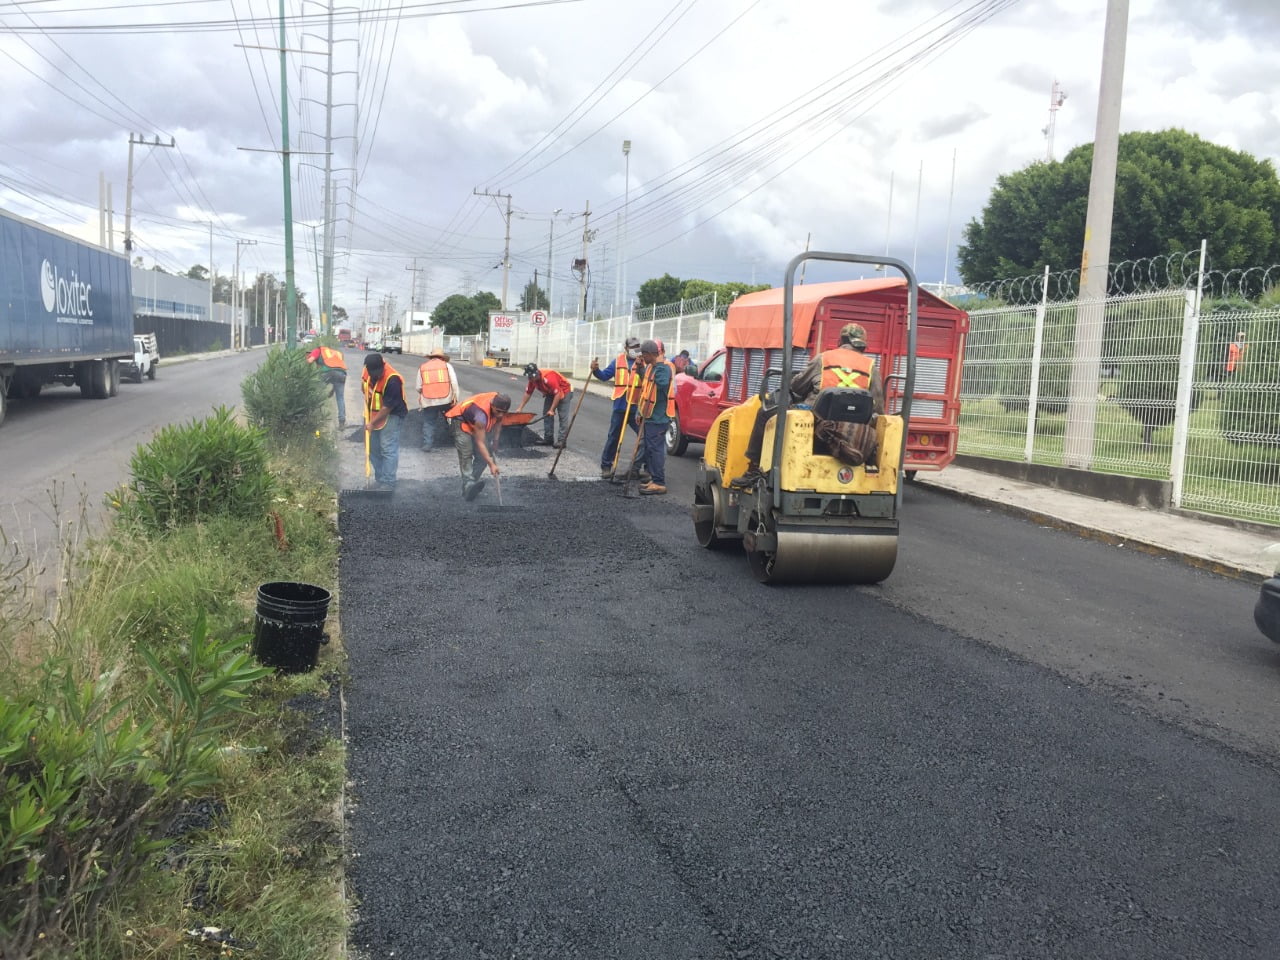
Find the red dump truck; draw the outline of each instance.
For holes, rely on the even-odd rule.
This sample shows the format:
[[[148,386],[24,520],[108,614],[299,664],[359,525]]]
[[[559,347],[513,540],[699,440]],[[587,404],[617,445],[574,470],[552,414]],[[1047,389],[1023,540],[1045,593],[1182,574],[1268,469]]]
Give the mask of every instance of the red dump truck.
[[[668,435],[668,452],[682,456],[690,442],[703,442],[712,423],[722,410],[742,402],[758,391],[765,369],[782,367],[783,293],[782,287],[741,296],[728,308],[724,336],[725,347],[713,354],[705,363],[676,377],[676,411]],[[868,354],[878,358],[885,381],[887,413],[900,412],[907,340],[907,283],[902,277],[800,285],[794,288],[794,309],[792,369],[799,372],[817,352],[838,347],[840,328],[849,323],[860,323],[868,331]],[[963,352],[969,324],[967,313],[923,289],[919,293],[916,379],[904,467],[909,478],[917,472],[942,470],[956,456]]]

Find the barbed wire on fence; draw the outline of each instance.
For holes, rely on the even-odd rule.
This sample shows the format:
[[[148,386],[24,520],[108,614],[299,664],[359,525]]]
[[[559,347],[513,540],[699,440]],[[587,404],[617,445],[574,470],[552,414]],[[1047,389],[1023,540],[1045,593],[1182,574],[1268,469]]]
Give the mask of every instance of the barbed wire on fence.
[[[671,303],[637,308],[634,312],[634,320],[639,321],[650,321],[674,318],[686,314],[709,313],[721,306],[728,306],[717,303],[717,298],[715,294],[708,294],[700,297],[690,298]]]
[[[1155,257],[1127,260],[1109,264],[1107,274],[1107,296],[1113,297],[1195,288],[1200,279],[1200,250],[1190,250]],[[953,296],[956,300],[983,301],[1019,306],[1033,305],[1044,300],[1058,302],[1079,299],[1080,268],[1073,269],[1008,278],[966,285]],[[1213,268],[1211,259],[1203,276],[1203,293],[1206,298],[1239,298],[1251,300],[1280,284],[1280,265],[1222,270]]]

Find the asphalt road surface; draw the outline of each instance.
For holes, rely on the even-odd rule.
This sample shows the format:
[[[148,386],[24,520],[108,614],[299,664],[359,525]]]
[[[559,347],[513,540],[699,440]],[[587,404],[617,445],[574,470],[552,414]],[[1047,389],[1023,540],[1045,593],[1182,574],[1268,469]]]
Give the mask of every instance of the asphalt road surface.
[[[740,551],[704,552],[694,542],[687,510],[693,460],[670,461],[667,498],[626,499],[611,485],[547,480],[548,451],[503,459],[503,509],[489,490],[474,504],[461,500],[451,450],[424,454],[407,445],[395,498],[349,493],[341,499],[343,631],[352,666],[348,700],[355,890],[361,904],[353,942],[373,957],[1090,957],[1276,957],[1280,937],[1277,761],[1280,738],[1271,714],[1279,665],[1270,645],[1243,627],[1254,589],[1164,561],[1103,546],[912,487],[908,494],[898,569],[882,587],[765,587],[753,582]],[[594,473],[608,401],[586,402],[560,477]],[[507,373],[461,368],[464,390],[523,386]],[[411,376],[416,359],[393,361]]]

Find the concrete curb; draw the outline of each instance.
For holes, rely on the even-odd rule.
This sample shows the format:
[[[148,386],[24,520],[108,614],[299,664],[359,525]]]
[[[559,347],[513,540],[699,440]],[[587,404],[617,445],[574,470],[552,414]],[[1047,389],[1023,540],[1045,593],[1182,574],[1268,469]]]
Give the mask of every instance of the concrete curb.
[[[1264,574],[1236,565],[1210,559],[1153,542],[1114,533],[1020,505],[986,497],[919,478],[915,483],[956,499],[998,510],[1007,515],[1028,519],[1038,524],[1116,547],[1128,547],[1159,558],[1174,560],[1221,576],[1246,582],[1260,584],[1267,578]]]

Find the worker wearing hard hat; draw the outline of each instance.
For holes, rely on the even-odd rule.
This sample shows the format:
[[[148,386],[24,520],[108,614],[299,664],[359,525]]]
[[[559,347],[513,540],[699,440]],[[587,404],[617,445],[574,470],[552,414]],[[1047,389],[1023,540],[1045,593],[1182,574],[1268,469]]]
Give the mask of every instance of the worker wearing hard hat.
[[[611,478],[615,472],[620,442],[628,410],[636,402],[633,387],[635,380],[633,373],[640,354],[640,340],[635,337],[626,337],[622,350],[604,369],[599,366],[598,358],[593,358],[590,365],[592,375],[602,381],[614,380],[614,387],[612,395],[613,406],[607,438],[600,459],[601,477]]]
[[[867,390],[872,394],[874,413],[884,414],[884,387],[879,365],[875,359],[866,355],[868,333],[860,324],[847,324],[841,329],[839,346],[833,350],[824,351],[813,358],[803,371],[793,377],[789,388],[793,403],[812,405],[822,390],[832,388],[850,388]],[[815,436],[825,441],[832,455],[843,462],[859,465],[870,460],[874,450],[874,425],[815,421]],[[765,477],[759,467],[766,425],[777,413],[777,402],[762,405],[755,422],[746,452],[748,471],[731,482],[732,487],[750,488]]]
[[[567,400],[572,391],[572,386],[561,374],[551,369],[543,370],[531,363],[524,366],[524,373],[528,381],[524,396],[516,412],[521,412],[536,389],[543,394],[543,432],[545,445],[552,445],[555,437],[554,426],[558,415],[559,422],[560,446],[563,446],[568,427],[569,407]]]
[[[470,397],[453,406],[444,415],[453,428],[465,499],[473,501],[485,484],[482,474],[487,464],[491,476],[498,477],[500,472],[494,453],[498,448],[503,420],[511,405],[510,396],[495,392],[487,392]]]
[[[444,424],[444,413],[457,402],[459,394],[457,375],[444,351],[437,348],[430,352],[426,361],[419,367],[416,386],[423,422],[422,449],[427,452],[434,448],[438,428]]]

